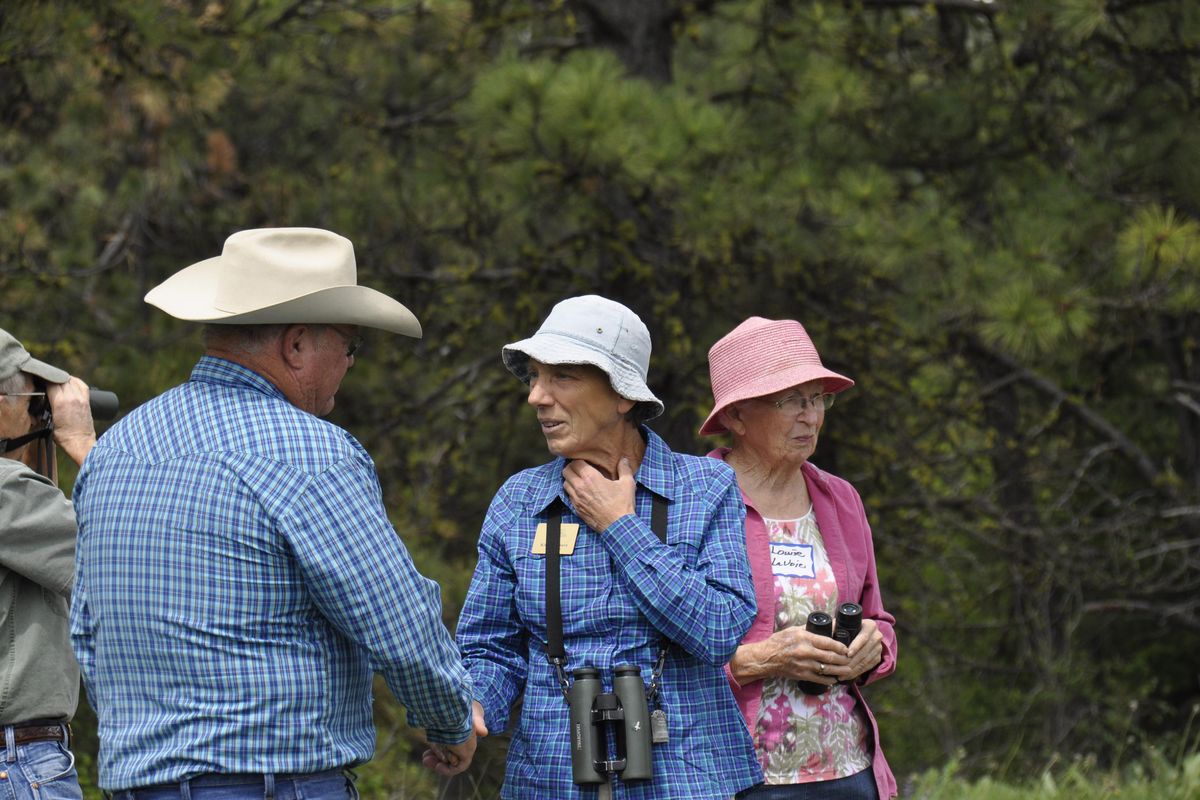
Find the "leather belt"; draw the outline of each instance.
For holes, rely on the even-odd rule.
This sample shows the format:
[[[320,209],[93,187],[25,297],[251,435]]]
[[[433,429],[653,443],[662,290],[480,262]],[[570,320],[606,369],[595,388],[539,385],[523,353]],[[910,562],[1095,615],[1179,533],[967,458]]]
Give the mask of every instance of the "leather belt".
[[[31,726],[13,726],[15,744],[19,745],[35,741],[52,740],[64,740],[64,726],[66,729],[66,736],[70,737],[70,730],[69,725],[63,726],[57,725],[35,725]]]

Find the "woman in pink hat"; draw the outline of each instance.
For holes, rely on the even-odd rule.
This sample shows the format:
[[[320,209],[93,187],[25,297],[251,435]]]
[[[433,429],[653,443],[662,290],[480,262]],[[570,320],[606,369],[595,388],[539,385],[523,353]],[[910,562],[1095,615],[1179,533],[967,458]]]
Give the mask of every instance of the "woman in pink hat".
[[[810,464],[827,411],[836,394],[853,386],[853,381],[826,368],[800,322],[751,317],[716,343],[708,353],[715,406],[699,431],[703,435],[730,433],[733,445],[709,453],[734,468],[746,507],[745,536],[758,607],[756,619],[728,664],[726,673],[755,745],[766,782],[741,793],[738,797],[774,800],[801,798],[886,800],[896,794],[896,783],[880,747],[878,728],[860,690],[894,672],[897,649],[893,616],[885,610],[878,584],[871,533],[859,494],[849,483]],[[861,605],[861,630],[847,645],[833,637],[807,632],[806,627],[811,612],[822,612],[835,619],[845,603]]]

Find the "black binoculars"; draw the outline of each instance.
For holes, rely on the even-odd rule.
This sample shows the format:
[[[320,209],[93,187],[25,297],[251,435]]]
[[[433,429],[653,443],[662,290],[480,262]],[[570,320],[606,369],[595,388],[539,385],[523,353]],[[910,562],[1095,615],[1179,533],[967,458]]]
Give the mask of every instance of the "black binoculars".
[[[640,667],[633,665],[619,665],[614,668],[613,689],[611,693],[602,692],[599,669],[581,668],[573,671],[574,680],[568,694],[573,782],[580,785],[605,783],[610,774],[619,774],[623,781],[648,780],[652,775],[650,716]],[[615,732],[616,758],[608,759],[607,732],[610,728]]]
[[[811,612],[807,618],[806,630],[811,633],[829,637],[847,646],[855,639],[861,629],[862,619],[862,609],[860,605],[848,602],[841,604],[837,610],[837,624],[835,629],[830,615],[819,611]],[[804,694],[815,695],[824,693],[829,687],[819,683],[808,681],[797,681]]]
[[[89,397],[91,413],[94,419],[106,421],[115,418],[119,407],[118,397],[114,392],[96,389],[89,389]]]
[[[96,420],[106,421],[115,418],[119,407],[118,397],[114,392],[96,389],[89,389],[89,404],[92,417]],[[49,402],[45,396],[32,397],[29,407],[29,412],[32,416],[49,418],[50,410]]]

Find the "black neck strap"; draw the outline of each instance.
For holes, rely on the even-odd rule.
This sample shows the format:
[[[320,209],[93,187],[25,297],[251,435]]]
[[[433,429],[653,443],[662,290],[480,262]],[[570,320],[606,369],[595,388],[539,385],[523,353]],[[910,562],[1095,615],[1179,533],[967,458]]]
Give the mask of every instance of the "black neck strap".
[[[20,436],[7,439],[0,438],[0,452],[6,453],[16,449],[38,439],[51,436],[53,432],[53,428],[48,426]]]
[[[560,499],[556,499],[548,509],[546,544],[546,602],[547,624],[547,655],[558,668],[567,662],[563,639],[563,621],[561,608],[560,559],[561,525],[564,506]],[[656,494],[652,494],[653,503],[651,523],[652,530],[664,544],[667,540],[667,500]]]

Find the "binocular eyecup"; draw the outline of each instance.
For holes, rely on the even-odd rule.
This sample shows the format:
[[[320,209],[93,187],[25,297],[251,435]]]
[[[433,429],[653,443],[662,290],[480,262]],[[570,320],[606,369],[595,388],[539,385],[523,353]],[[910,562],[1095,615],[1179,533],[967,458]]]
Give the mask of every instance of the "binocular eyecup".
[[[648,780],[652,775],[650,716],[640,667],[633,665],[619,665],[614,668],[613,692],[603,693],[598,669],[588,667],[573,670],[574,680],[568,693],[573,781],[580,785],[605,783],[611,774],[618,774],[623,781]],[[607,733],[610,729],[614,732],[616,743],[615,758],[608,758]]]

